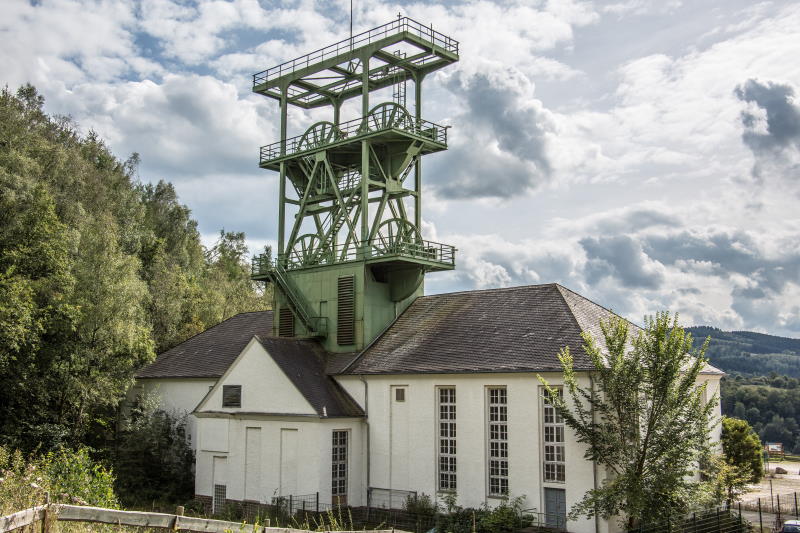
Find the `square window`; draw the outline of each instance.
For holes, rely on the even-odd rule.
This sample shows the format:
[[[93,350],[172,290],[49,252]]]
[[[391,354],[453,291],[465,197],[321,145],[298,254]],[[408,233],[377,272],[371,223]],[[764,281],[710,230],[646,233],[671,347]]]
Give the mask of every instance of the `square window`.
[[[223,407],[241,408],[241,401],[242,385],[223,385],[222,404]]]

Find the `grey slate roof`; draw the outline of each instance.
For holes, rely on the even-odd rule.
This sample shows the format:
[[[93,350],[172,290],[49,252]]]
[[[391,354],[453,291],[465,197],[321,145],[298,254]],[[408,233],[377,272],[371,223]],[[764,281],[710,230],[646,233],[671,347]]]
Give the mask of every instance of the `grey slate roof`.
[[[334,379],[326,374],[326,353],[316,341],[272,337],[258,339],[262,345],[320,416],[335,417],[364,417],[364,412]]]
[[[271,335],[273,318],[272,311],[262,311],[238,314],[208,329],[159,355],[155,361],[138,372],[135,378],[219,378],[226,370],[252,338],[257,335],[263,338]]]
[[[463,292],[426,296],[416,299],[384,333],[362,352],[361,356],[341,373],[348,374],[470,373],[481,373],[541,371],[561,371],[557,355],[564,346],[569,346],[576,370],[593,368],[591,362],[582,349],[581,331],[588,331],[603,345],[599,322],[618,315],[558,284],[528,286]],[[640,328],[631,324],[631,333],[635,334]]]
[[[204,378],[217,379],[221,377],[254,336],[262,345],[320,416],[364,416],[363,411],[338,384],[326,374],[326,354],[317,342],[271,337],[273,315],[271,310],[238,314],[218,324],[159,355],[155,361],[135,374],[138,379],[157,378]],[[354,357],[351,355],[344,360],[348,362]]]

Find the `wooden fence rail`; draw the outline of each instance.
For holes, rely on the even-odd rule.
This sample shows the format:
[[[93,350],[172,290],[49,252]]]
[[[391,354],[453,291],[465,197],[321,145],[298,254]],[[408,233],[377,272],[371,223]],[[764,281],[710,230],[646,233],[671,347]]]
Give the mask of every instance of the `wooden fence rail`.
[[[48,504],[21,511],[0,518],[0,533],[5,533],[43,520],[47,526],[46,516],[52,512],[55,519],[61,521],[71,521],[90,522],[125,526],[146,527],[198,533],[311,533],[307,530],[262,526],[228,521],[189,517],[178,514],[155,513],[134,511],[127,511],[103,508],[60,504]],[[377,530],[372,533],[392,533],[394,530]],[[337,532],[341,533],[357,533],[355,532]]]
[[[43,520],[48,507],[48,505],[43,505],[14,513],[8,516],[0,517],[0,533],[5,533],[31,524]]]

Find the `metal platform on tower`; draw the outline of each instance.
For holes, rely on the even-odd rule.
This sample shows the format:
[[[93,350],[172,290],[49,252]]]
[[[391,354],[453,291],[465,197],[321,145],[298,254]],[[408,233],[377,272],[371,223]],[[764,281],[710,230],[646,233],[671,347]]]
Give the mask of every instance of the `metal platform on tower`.
[[[364,81],[368,79],[369,91],[391,86],[401,81],[428,74],[458,60],[458,42],[428,26],[423,25],[407,17],[399,17],[395,20],[253,75],[253,91],[281,101],[283,90],[290,104],[305,108],[311,108],[330,105],[332,99],[344,100],[361,95]],[[368,70],[362,69],[362,59],[367,51],[371,61]]]
[[[252,279],[275,283],[278,331],[291,336],[310,336],[324,339],[327,349],[337,351],[362,347],[422,291],[425,273],[455,268],[455,247],[422,238],[422,157],[446,150],[448,127],[422,118],[422,83],[426,75],[458,60],[458,41],[403,16],[394,21],[254,75],[253,91],[280,101],[280,140],[260,148],[259,167],[279,172],[278,250],[276,258],[256,256],[252,264]],[[309,125],[301,135],[287,136],[288,105],[306,108],[330,107],[331,118]],[[342,121],[341,116],[344,101],[358,97],[362,100],[358,116]],[[384,95],[390,87],[392,100],[370,104],[371,94]],[[413,83],[413,108],[406,107],[406,82]],[[296,320],[302,326],[297,330],[287,324]],[[326,306],[336,301],[336,311]]]

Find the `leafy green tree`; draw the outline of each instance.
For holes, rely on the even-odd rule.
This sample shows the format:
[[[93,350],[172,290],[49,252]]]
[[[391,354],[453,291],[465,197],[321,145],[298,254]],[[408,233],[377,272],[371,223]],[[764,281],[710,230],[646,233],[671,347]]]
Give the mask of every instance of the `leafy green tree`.
[[[14,92],[0,89],[0,371],[5,379],[0,391],[0,444],[30,452],[86,444],[106,455],[116,427],[117,410],[136,370],[164,350],[234,314],[268,307],[268,297],[250,280],[244,234],[226,232],[210,251],[201,244],[197,225],[169,183],[141,184],[138,180],[138,153],[123,161],[118,159],[95,131],[83,135],[69,118],[48,116],[43,110],[44,98],[29,84]]]
[[[40,442],[50,447],[63,441],[67,431],[54,425],[64,363],[70,358],[68,346],[77,321],[78,309],[71,300],[75,285],[71,269],[70,247],[74,241],[72,233],[58,219],[52,199],[44,187],[0,173],[0,293],[0,334],[3,338],[0,347],[0,368],[3,372],[4,386],[0,388],[0,442],[23,446],[28,449]]]
[[[133,373],[154,358],[149,322],[145,306],[148,286],[138,276],[140,265],[137,257],[122,252],[114,220],[108,217],[99,217],[82,229],[75,266],[76,286],[74,300],[81,311],[72,342],[73,356],[68,363],[61,389],[68,407],[61,411],[62,420],[78,430],[72,435],[76,442],[81,440],[80,430],[92,422],[93,412],[105,410],[111,414],[133,382]]]
[[[214,246],[206,252],[206,267],[201,284],[203,296],[202,304],[198,306],[202,311],[199,315],[200,322],[209,326],[215,324],[243,311],[268,309],[270,305],[268,294],[264,292],[259,293],[256,284],[250,278],[250,265],[244,232],[226,232],[222,230]]]
[[[714,455],[705,461],[704,477],[708,480],[704,483],[708,494],[707,504],[715,506],[719,506],[726,502],[729,505],[747,491],[747,487],[750,481],[751,472],[746,468],[730,464],[724,456]]]
[[[628,322],[619,318],[601,323],[602,345],[588,333],[583,334],[584,350],[592,362],[592,387],[581,386],[568,347],[558,353],[564,372],[565,397],[560,396],[541,376],[540,381],[546,386],[555,407],[580,442],[587,446],[585,457],[605,468],[609,475],[598,488],[590,490],[569,512],[571,518],[600,515],[605,518],[624,516],[629,528],[647,521],[673,521],[678,519],[701,492],[701,484],[695,478],[698,462],[710,452],[708,440],[716,397],[707,402],[703,400],[705,385],[697,386],[698,375],[706,363],[702,350],[693,351],[691,338],[667,312],[646,319],[646,327],[634,336],[630,335]]]
[[[758,436],[750,425],[744,420],[725,416],[722,420],[722,432],[721,443],[725,460],[728,464],[746,474],[747,482],[756,483],[762,479],[763,471],[762,446]]]

